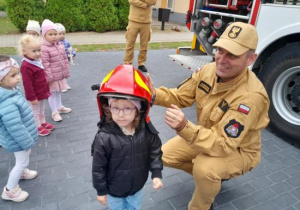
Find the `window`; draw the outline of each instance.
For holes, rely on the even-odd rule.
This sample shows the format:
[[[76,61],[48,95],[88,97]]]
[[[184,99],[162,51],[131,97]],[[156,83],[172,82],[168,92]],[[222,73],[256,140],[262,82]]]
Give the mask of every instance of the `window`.
[[[172,13],[174,10],[174,1],[176,0],[167,0],[167,8],[171,10]]]

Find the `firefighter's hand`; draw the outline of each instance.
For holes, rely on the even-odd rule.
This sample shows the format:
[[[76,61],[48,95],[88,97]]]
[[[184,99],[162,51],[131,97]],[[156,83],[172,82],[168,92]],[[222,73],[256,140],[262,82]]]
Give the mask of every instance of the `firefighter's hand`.
[[[164,186],[163,185],[163,184],[160,178],[153,178],[153,182],[152,180],[153,184],[153,188],[155,189],[159,189]]]
[[[179,107],[173,104],[171,104],[171,107],[167,109],[165,117],[165,121],[167,125],[168,125],[173,129],[177,131],[179,131],[183,129],[186,125],[187,121],[184,115],[184,114]]]
[[[153,84],[153,81],[149,73],[146,75],[146,77],[148,81],[152,92],[151,91],[152,95],[155,95],[155,88]]]
[[[107,196],[106,195],[104,196],[97,196],[97,200],[103,205],[107,205]]]

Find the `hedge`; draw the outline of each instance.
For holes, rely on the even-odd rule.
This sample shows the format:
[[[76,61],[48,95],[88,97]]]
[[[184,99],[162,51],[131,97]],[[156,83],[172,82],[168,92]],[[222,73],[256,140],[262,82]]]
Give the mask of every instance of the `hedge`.
[[[6,9],[8,16],[16,27],[22,31],[25,31],[26,26],[29,19],[36,20],[42,23],[43,19],[49,19],[55,23],[59,22],[59,23],[63,24],[68,32],[77,31],[82,31],[86,30],[100,32],[122,29],[125,29],[128,23],[129,4],[127,0],[73,0],[69,1],[61,0],[47,0],[45,4],[43,0],[6,0],[7,2]]]
[[[28,20],[30,19],[38,21],[41,23],[43,19],[44,2],[41,0],[6,0],[6,9],[8,17],[10,18],[12,22],[19,30],[24,31],[25,31],[27,24]]]

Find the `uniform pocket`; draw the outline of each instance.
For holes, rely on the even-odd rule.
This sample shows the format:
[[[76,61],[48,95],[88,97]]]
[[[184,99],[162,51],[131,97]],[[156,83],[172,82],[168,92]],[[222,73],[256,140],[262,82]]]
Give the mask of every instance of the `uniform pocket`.
[[[152,31],[152,28],[150,28],[149,33],[149,38],[148,43],[151,39]]]
[[[128,26],[127,25],[126,30],[125,37],[127,41],[130,31],[129,33],[130,30],[130,27]]]
[[[211,121],[215,122],[219,122],[224,115],[226,113],[219,108],[220,107],[215,107],[211,113],[210,118]]]

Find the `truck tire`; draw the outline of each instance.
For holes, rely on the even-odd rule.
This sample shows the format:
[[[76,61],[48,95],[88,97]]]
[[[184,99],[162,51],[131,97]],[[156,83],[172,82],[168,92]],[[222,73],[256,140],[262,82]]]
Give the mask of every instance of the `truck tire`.
[[[270,123],[268,127],[272,132],[290,142],[300,145],[300,42],[299,42],[286,45],[278,50],[267,59],[260,71],[258,76],[264,85],[270,98],[270,107],[269,111]]]

